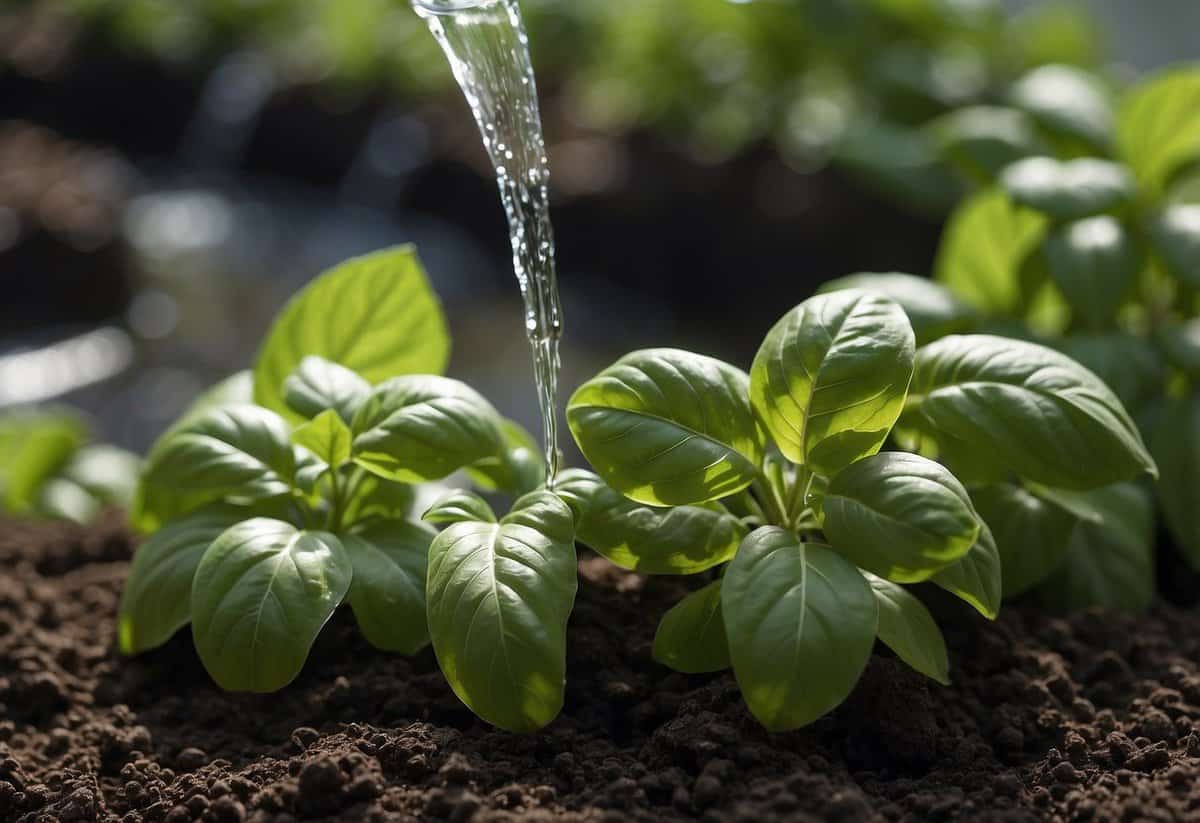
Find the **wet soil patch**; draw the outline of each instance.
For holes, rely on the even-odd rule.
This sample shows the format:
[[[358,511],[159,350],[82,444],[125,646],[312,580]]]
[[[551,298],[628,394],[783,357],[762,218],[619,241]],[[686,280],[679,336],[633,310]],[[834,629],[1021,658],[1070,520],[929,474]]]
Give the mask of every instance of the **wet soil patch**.
[[[458,704],[440,677],[429,651],[410,660],[372,652],[343,615],[325,629],[301,678],[282,693],[270,696],[224,695],[211,685],[197,661],[186,631],[156,653],[128,662],[113,650],[114,617],[131,545],[116,516],[91,529],[0,522],[0,821],[202,821],[579,819],[864,821],[1197,820],[1200,809],[1200,613],[1162,604],[1141,618],[1094,611],[1058,619],[1028,606],[1010,607],[994,625],[943,602],[955,685],[943,690],[878,654],[848,704],[801,733],[768,736],[746,714],[731,675],[688,677],[670,673],[649,658],[656,619],[681,591],[676,581],[644,580],[588,558],[570,631],[568,696],[564,714],[541,735],[515,736],[489,730]]]

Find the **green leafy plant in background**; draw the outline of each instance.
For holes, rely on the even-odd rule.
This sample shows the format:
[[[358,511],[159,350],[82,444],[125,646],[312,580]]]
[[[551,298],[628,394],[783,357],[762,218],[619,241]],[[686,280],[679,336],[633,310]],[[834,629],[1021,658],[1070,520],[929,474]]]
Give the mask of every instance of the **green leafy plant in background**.
[[[751,711],[770,730],[792,729],[808,724],[840,704],[856,683],[878,638],[914,669],[942,683],[948,682],[949,668],[943,636],[928,611],[904,585],[932,581],[993,618],[1000,603],[1002,572],[996,539],[962,481],[937,456],[966,477],[1000,468],[1077,494],[1155,472],[1154,463],[1117,397],[1095,375],[1053,349],[984,335],[953,335],[917,348],[918,334],[955,325],[938,307],[959,305],[915,277],[910,284],[931,298],[917,333],[899,302],[877,293],[847,288],[814,297],[794,308],[768,333],[748,374],[724,362],[682,350],[657,349],[632,352],[579,388],[566,408],[571,431],[596,473],[568,470],[555,485],[574,510],[578,539],[618,565],[647,574],[702,575],[706,583],[664,615],[653,646],[656,659],[686,673],[732,668]],[[908,451],[880,451],[891,436]]]
[[[539,489],[545,479],[538,451],[527,435],[466,384],[438,375],[448,362],[449,342],[444,316],[412,248],[402,247],[349,261],[317,278],[283,309],[267,335],[253,369],[234,376],[207,392],[156,442],[145,461],[132,518],[149,536],[137,551],[119,611],[119,644],[126,655],[157,648],[189,622],[198,654],[215,681],[226,690],[267,692],[282,688],[297,676],[319,631],[339,606],[346,602],[369,643],[384,651],[413,654],[431,642],[454,691],[483,718],[507,729],[528,730],[546,724],[562,704],[566,622],[576,594],[572,512],[557,497]],[[499,520],[481,500],[456,491],[420,519],[439,491],[438,481],[462,469],[481,487],[519,497],[510,513]],[[431,523],[452,524],[440,536]]]
[[[1060,66],[1040,68],[1015,85],[1006,115],[1021,120],[1027,141],[987,155],[984,143],[959,147],[974,160],[979,188],[949,219],[935,263],[936,284],[903,275],[861,275],[829,285],[872,289],[899,299],[928,341],[956,331],[981,330],[1037,341],[1061,350],[1090,369],[1116,393],[1131,412],[1162,470],[1162,482],[1153,489],[1144,484],[1121,485],[1084,493],[1063,489],[1059,478],[1039,478],[1026,471],[981,470],[971,456],[942,451],[943,458],[968,483],[977,508],[992,528],[1004,561],[1006,595],[1034,590],[1050,604],[1144,607],[1153,595],[1156,507],[1179,548],[1196,569],[1200,565],[1200,316],[1200,176],[1200,68],[1191,65],[1168,70],[1117,95],[1092,75]],[[1085,463],[1095,472],[1110,454],[1098,450]]]
[[[132,499],[139,469],[139,460],[135,455],[110,445],[91,443],[88,422],[76,413],[66,409],[47,408],[13,411],[0,416],[0,512],[21,516],[61,518],[86,523],[106,506],[128,507]]]

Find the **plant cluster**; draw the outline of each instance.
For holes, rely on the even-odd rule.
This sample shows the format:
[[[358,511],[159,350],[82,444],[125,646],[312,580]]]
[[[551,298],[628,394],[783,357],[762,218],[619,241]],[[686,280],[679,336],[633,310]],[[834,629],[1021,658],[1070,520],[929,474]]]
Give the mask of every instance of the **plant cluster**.
[[[1092,370],[1124,401],[1156,458],[1164,481],[1155,488],[1131,484],[1069,496],[1036,479],[945,453],[944,459],[968,484],[976,507],[991,526],[1004,559],[1006,596],[1034,590],[1047,601],[1073,607],[1094,604],[1136,608],[1147,605],[1154,592],[1155,501],[1176,544],[1195,568],[1200,569],[1200,305],[1200,185],[1200,69],[1184,66],[1151,78],[1114,98],[1097,78],[1061,67],[1049,67],[1026,78],[1013,96],[1014,108],[991,112],[1023,126],[957,145],[960,164],[979,181],[979,190],[959,206],[947,225],[934,267],[937,284],[897,274],[855,276],[826,286],[870,288],[890,295],[904,305],[925,340],[964,330],[984,330],[1054,346]]]

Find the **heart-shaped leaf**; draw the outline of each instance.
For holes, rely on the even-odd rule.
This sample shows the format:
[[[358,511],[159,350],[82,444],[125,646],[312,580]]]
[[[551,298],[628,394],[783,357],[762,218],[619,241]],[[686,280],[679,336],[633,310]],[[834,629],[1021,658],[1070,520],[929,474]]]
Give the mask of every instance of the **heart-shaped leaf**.
[[[137,654],[160,646],[191,621],[191,597],[194,576],[205,552],[222,533],[247,516],[247,510],[218,503],[193,513],[164,527],[142,543],[137,549],[122,596],[118,616],[118,639],[121,652],[127,655]]]
[[[1115,325],[1117,310],[1132,288],[1142,262],[1141,255],[1134,240],[1117,220],[1108,216],[1098,216],[1077,221],[1051,230],[1046,236],[1043,247],[1047,268],[1076,315],[1088,326],[1094,329],[1105,329]]]
[[[982,448],[1022,477],[1047,485],[1081,489],[1093,488],[1146,473],[1158,474],[1135,426],[1114,394],[1100,379],[1066,356],[1037,344],[986,335],[949,336],[919,350],[909,401],[911,411],[938,437],[946,435]]]
[[[1152,438],[1154,454],[1162,473],[1158,490],[1159,500],[1172,534],[1178,546],[1189,559],[1193,567],[1200,569],[1200,396],[1194,392],[1188,395],[1170,399],[1156,425]]]
[[[1113,140],[1114,120],[1112,105],[1107,91],[1095,76],[1085,70],[1070,66],[1051,64],[1035,68],[1017,81],[1010,91],[1010,100],[1014,106],[1028,113],[1050,134],[1081,142],[1093,148],[1107,148]]]
[[[717,580],[688,595],[666,613],[660,622],[653,643],[653,656],[655,660],[679,672],[694,674],[722,671],[730,666],[729,647],[721,607],[721,581]]]
[[[966,331],[977,320],[977,314],[945,287],[926,278],[895,272],[883,273],[859,273],[825,282],[818,291],[824,293],[847,289],[856,289],[881,295],[899,304],[907,316],[915,333],[917,344],[921,345],[949,334]]]
[[[1002,579],[1000,555],[993,536],[986,522],[982,522],[979,536],[975,544],[964,557],[955,563],[935,573],[930,581],[968,603],[990,621],[996,618],[1001,604],[1002,594]]]
[[[823,529],[832,547],[860,567],[895,582],[919,582],[965,556],[976,541],[981,527],[966,490],[946,468],[921,456],[902,452],[885,452],[852,464],[832,478],[823,503],[824,518]]]
[[[298,675],[318,634],[348,592],[353,576],[352,562],[338,538],[329,533],[298,531],[292,524],[266,518],[257,518],[237,523],[218,537],[203,555],[193,581],[191,600],[194,642],[203,663],[217,684],[229,691],[271,692],[284,687]]]
[[[903,587],[867,572],[865,576],[878,602],[878,638],[902,660],[917,671],[944,685],[949,685],[949,662],[944,638],[937,624],[924,605]]]
[[[356,413],[371,392],[371,385],[356,373],[343,366],[320,357],[311,355],[303,358],[295,372],[287,377],[283,387],[284,401],[289,409],[305,418],[314,418],[327,410],[333,410],[348,425],[352,422]]]
[[[1194,288],[1200,288],[1200,204],[1177,204],[1168,207],[1154,219],[1150,226],[1149,235],[1155,249],[1173,275]]]
[[[569,507],[551,492],[541,491],[522,497],[499,523],[461,521],[451,525],[434,540],[430,553],[427,589],[427,613],[434,649],[443,672],[458,697],[485,721],[509,731],[533,731],[551,722],[561,709],[564,689],[566,624],[574,602],[577,584],[572,515]]]
[[[577,539],[619,566],[646,574],[695,574],[727,561],[733,556],[747,531],[739,520],[718,503],[662,508],[638,503],[619,494],[591,472],[570,468],[557,477],[554,491],[570,505],[575,514]]]
[[[254,372],[254,398],[257,403],[286,416],[295,416],[284,401],[284,383],[307,355],[314,355],[348,368],[372,384],[400,374],[441,374],[448,361],[450,346],[445,317],[412,246],[401,246],[350,260],[326,272],[293,297],[274,322],[259,353]]]
[[[1133,177],[1125,167],[1112,162],[1096,158],[1083,158],[1062,162],[1051,157],[1039,156],[1021,160],[1004,169],[999,181],[1015,202],[1043,213],[1057,220],[1073,220],[1111,211],[1129,202],[1133,196],[1135,188]]]
[[[762,438],[749,403],[749,380],[745,373],[718,360],[680,350],[654,349],[630,353],[578,389],[567,405],[567,420],[581,450],[605,482],[626,496],[648,505],[686,505],[714,500],[737,492],[752,483],[763,454]]]
[[[805,465],[818,474],[830,476],[853,461],[878,452],[900,413],[912,373],[915,344],[913,330],[901,306],[884,297],[852,289],[813,296],[788,313],[767,335],[753,363],[750,382],[751,402],[782,452],[791,461]]]
[[[353,579],[347,598],[358,625],[369,642],[378,649],[409,655],[414,654],[430,642],[426,612],[425,588],[429,548],[437,533],[434,529],[422,524],[395,520],[378,520],[342,536],[341,540],[353,565]]]
[[[1130,92],[1120,107],[1118,123],[1118,140],[1121,153],[1148,192],[1157,194],[1167,187],[1172,175],[1182,166],[1200,157],[1200,68],[1194,65],[1167,71],[1143,83]]]
[[[799,542],[795,534],[770,526],[753,532],[744,542],[723,579],[721,599],[732,664],[740,689],[753,715],[770,731],[786,731],[807,725],[838,706],[853,689],[869,659],[878,627],[878,606],[871,588],[857,568],[826,545]]]
[[[505,448],[499,426],[501,418],[488,401],[468,386],[456,380],[428,375],[410,375],[392,379],[376,387],[355,417],[353,450],[355,462],[372,472],[392,480],[409,483],[440,479],[455,471],[485,458],[502,454]]]
[[[336,410],[328,409],[318,414],[315,418],[296,429],[292,434],[292,440],[298,445],[305,447],[329,466],[336,468],[350,459],[352,435],[347,426]]]
[[[1061,566],[1077,521],[1069,512],[1016,485],[998,484],[973,489],[972,498],[980,515],[990,527],[1000,553],[1003,575],[1003,597],[1008,598],[1022,594],[1047,579]]]

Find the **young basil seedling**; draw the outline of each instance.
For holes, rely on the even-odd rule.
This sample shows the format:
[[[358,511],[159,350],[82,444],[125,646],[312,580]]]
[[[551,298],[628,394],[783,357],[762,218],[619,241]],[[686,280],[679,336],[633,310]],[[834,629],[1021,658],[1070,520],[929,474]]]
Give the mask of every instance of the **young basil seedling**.
[[[923,308],[924,328],[952,328],[971,316],[958,302],[900,275],[885,276],[898,300],[853,287],[818,295],[794,308],[768,333],[748,375],[730,365],[687,351],[659,349],[632,352],[582,386],[568,402],[567,417],[574,437],[597,474],[573,469],[560,476],[555,489],[573,508],[578,539],[618,565],[650,574],[698,574],[721,566],[720,576],[684,599],[663,617],[654,645],[655,658],[683,672],[715,671],[731,665],[750,711],[771,731],[809,724],[842,703],[857,681],[878,638],[911,667],[944,684],[950,677],[943,636],[927,609],[901,585],[930,580],[993,619],[1001,596],[1000,548],[965,487],[939,458],[970,470],[999,468],[1073,488],[1089,488],[1154,471],[1154,464],[1119,401],[1097,378],[1061,354],[1042,347],[985,336],[953,336],[918,350],[904,301]],[[911,451],[879,451],[892,435]]]

